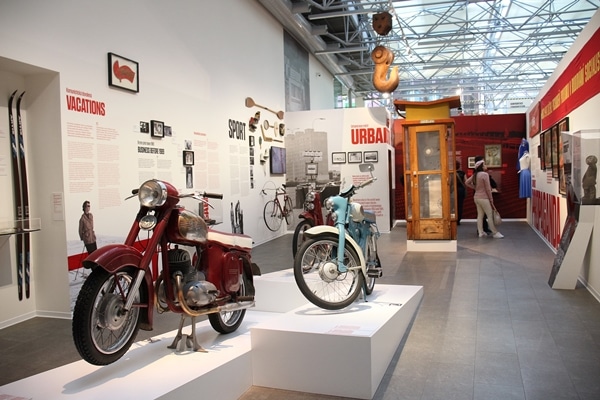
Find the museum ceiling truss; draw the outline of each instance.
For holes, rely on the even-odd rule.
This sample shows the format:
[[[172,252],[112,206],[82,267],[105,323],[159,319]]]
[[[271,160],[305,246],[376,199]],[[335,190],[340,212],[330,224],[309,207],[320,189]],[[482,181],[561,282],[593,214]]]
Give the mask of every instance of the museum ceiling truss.
[[[392,66],[398,66],[400,82],[390,98],[414,101],[429,101],[460,94],[464,113],[492,113],[510,103],[531,102],[600,5],[600,0],[400,0],[258,0],[273,16],[349,90],[367,100],[390,102],[373,85],[374,62],[370,55],[377,46],[384,46],[393,52],[394,58]],[[388,12],[391,16],[393,29],[384,35],[377,34],[373,26],[373,15]]]

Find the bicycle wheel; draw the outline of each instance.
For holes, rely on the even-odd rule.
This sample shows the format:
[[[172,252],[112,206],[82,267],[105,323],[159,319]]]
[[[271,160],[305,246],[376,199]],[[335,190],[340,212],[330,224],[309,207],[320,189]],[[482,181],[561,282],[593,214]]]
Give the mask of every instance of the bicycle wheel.
[[[283,218],[281,210],[278,203],[273,200],[269,200],[265,205],[263,213],[264,220],[266,225],[269,230],[274,231],[278,231],[281,226]]]
[[[344,265],[349,269],[345,272],[338,272],[337,259],[338,237],[333,234],[323,234],[305,241],[299,250],[294,261],[294,276],[299,289],[308,300],[319,307],[330,310],[338,310],[346,307],[353,303],[359,295],[363,284],[363,276],[359,266],[359,258],[349,244],[345,243],[344,256]]]
[[[285,214],[284,214],[286,222],[288,226],[289,227],[293,225],[294,223],[293,206],[290,198],[286,196],[285,202],[285,206],[284,210]]]

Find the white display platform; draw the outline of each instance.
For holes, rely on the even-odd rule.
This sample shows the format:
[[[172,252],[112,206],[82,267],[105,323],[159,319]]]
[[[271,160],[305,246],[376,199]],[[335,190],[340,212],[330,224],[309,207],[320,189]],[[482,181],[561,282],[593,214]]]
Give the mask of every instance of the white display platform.
[[[0,398],[4,395],[16,396],[28,399],[122,399],[178,399],[191,398],[214,399],[237,399],[252,386],[252,365],[250,327],[277,315],[249,310],[239,330],[229,335],[219,335],[206,320],[196,324],[197,340],[209,353],[194,352],[186,350],[179,353],[166,347],[172,343],[177,330],[156,337],[154,342],[143,341],[135,343],[124,357],[111,365],[101,367],[92,365],[84,361],[79,361],[5,385],[0,387]],[[183,329],[183,334],[189,334],[191,327]]]
[[[423,295],[423,286],[376,285],[374,291],[368,298],[368,302],[359,301],[347,309],[336,311],[323,310],[309,303],[294,310],[251,327],[251,332],[254,385],[288,390],[365,399],[372,398],[405,332],[417,309]]]
[[[457,252],[457,240],[407,240],[407,251],[422,252]]]
[[[298,288],[294,278],[294,274],[292,269],[288,269],[253,277],[256,290],[255,298],[256,304],[253,310],[273,312],[287,312],[303,305],[308,302]]]

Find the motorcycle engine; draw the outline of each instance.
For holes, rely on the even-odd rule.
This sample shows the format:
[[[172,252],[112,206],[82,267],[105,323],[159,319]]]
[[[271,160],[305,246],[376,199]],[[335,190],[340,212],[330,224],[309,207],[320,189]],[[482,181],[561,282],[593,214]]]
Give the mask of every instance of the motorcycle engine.
[[[170,270],[174,280],[176,273],[180,272],[183,277],[183,296],[186,300],[187,305],[191,307],[202,307],[215,301],[218,295],[218,289],[210,282],[206,281],[203,273],[195,269],[192,264],[189,252],[183,249],[175,248],[168,251],[168,259]],[[164,298],[164,289],[158,294]]]

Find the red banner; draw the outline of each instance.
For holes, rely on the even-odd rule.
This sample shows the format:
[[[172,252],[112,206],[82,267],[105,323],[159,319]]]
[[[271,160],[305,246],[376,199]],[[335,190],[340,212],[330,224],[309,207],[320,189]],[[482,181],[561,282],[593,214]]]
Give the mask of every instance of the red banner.
[[[541,100],[541,119],[542,130],[547,129],[556,123],[562,118],[581,105],[586,101],[600,92],[600,28],[592,36]]]
[[[531,111],[529,115],[529,128],[530,126],[529,135],[530,137],[534,137],[535,135],[539,134],[541,130],[540,111],[540,104],[539,101]]]

